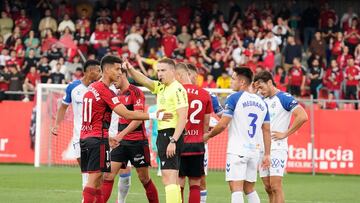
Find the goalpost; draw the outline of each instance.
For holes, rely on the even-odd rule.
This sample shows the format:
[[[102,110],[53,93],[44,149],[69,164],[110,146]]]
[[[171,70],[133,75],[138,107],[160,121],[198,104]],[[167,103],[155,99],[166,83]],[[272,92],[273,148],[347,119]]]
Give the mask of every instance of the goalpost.
[[[59,127],[57,136],[51,135],[50,131],[55,122],[56,114],[59,107],[61,105],[62,99],[65,94],[65,89],[67,85],[49,84],[38,84],[36,95],[36,125],[35,148],[35,158],[34,165],[35,167],[46,166],[78,166],[75,158],[71,156],[73,129],[73,116],[71,104],[69,106],[65,115],[64,119]],[[210,168],[217,168],[222,169],[225,163],[221,163],[225,160],[225,153],[227,142],[227,135],[219,136],[213,139],[209,144]],[[146,105],[148,106],[156,104],[155,96],[151,94],[149,90],[143,87],[139,88],[144,92],[146,99]],[[223,104],[223,102],[228,94],[232,93],[232,90],[228,89],[208,89],[208,91],[218,94]],[[152,157],[152,165],[156,165],[155,158]]]

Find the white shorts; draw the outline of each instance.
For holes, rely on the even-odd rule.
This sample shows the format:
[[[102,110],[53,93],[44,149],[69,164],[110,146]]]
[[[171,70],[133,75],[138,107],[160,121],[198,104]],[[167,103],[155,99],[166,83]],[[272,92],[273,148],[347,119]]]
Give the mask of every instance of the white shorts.
[[[76,159],[81,157],[80,141],[78,140],[73,139],[72,143],[71,152]]]
[[[268,169],[264,169],[261,167],[261,163],[263,156],[263,154],[261,154],[261,158],[259,162],[259,173],[260,177],[277,176],[283,176],[284,174],[288,156],[288,154],[287,150],[283,150],[280,149],[276,150],[271,150],[270,155],[271,162],[270,164],[270,168]]]
[[[204,147],[205,146],[204,161],[204,171],[206,177],[208,173],[208,144],[206,143],[205,143]]]
[[[240,181],[244,180],[250,182],[256,182],[257,178],[257,171],[259,159],[259,156],[255,157],[249,157],[232,154],[227,154],[226,163],[226,181]]]

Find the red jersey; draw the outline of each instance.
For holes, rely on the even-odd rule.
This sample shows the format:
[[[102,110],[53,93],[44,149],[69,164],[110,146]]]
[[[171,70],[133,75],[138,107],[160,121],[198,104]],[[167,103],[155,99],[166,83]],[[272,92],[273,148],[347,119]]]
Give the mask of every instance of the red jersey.
[[[354,35],[352,35],[348,38],[345,40],[350,44],[357,45],[359,42],[359,40],[356,35],[352,34]],[[349,28],[345,31],[345,35],[348,35],[350,33],[357,33],[359,36],[360,32],[357,28],[353,29],[354,28]]]
[[[183,85],[187,92],[188,98],[189,107],[188,112],[188,120],[185,128],[187,132],[184,138],[184,142],[183,149],[181,155],[185,156],[188,155],[196,155],[205,153],[203,140],[204,128],[204,118],[205,114],[210,114],[212,111],[212,104],[210,94],[205,90],[195,85],[189,84]]]
[[[108,138],[108,130],[110,126],[112,110],[118,105],[120,104],[119,98],[115,94],[115,93],[108,88],[102,81],[98,81],[91,84],[88,89],[83,98],[83,107],[82,124],[80,138],[83,139],[90,137]]]
[[[323,78],[325,86],[331,91],[336,90],[340,90],[342,81],[343,81],[343,75],[342,71],[338,68],[334,69],[330,68],[328,68],[325,75],[324,80]]]
[[[126,90],[118,94],[119,96],[120,102],[125,105],[128,110],[133,111],[139,110],[144,111],[145,103],[145,98],[143,92],[137,87],[133,85],[130,85]],[[133,131],[123,137],[123,140],[130,140],[135,141],[146,140],[147,138],[145,132],[145,126],[143,121],[142,124],[137,128]],[[119,120],[118,130],[119,132],[126,128],[130,123],[133,120],[128,120],[124,118],[120,117]]]
[[[307,75],[306,74],[306,71],[301,66],[299,67],[293,66],[295,67],[292,67],[289,71],[290,80],[289,78],[289,84],[293,86],[301,86],[303,78],[303,76]]]
[[[166,57],[171,57],[171,56],[173,52],[177,47],[177,38],[173,35],[165,35],[162,40],[162,46],[164,46],[164,50]]]
[[[347,78],[346,82],[346,86],[357,86],[359,84],[359,80],[358,78],[360,75],[360,70],[358,66],[348,66],[346,69],[345,73]],[[353,77],[352,81],[351,79],[350,81],[349,76]]]

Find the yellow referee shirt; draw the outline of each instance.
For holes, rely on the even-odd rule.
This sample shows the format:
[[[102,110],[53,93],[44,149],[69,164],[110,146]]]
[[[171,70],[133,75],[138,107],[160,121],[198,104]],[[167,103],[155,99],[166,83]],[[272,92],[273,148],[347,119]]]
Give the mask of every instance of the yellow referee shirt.
[[[171,120],[167,121],[158,121],[158,130],[161,130],[171,128],[176,128],[178,118],[176,110],[183,107],[187,107],[188,105],[188,101],[187,94],[185,89],[178,81],[174,80],[171,84],[167,86],[158,81],[154,81],[154,89],[153,94],[157,94],[157,108],[160,109],[164,109],[165,112],[168,112],[173,114],[173,118]]]

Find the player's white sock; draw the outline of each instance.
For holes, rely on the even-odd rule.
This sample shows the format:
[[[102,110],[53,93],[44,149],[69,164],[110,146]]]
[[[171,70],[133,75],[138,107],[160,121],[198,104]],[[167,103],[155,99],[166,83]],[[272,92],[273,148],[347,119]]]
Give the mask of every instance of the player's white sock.
[[[129,174],[123,174],[119,175],[118,188],[118,203],[125,203],[126,201],[127,195],[128,195],[131,183],[131,173],[127,173]]]
[[[260,203],[260,199],[256,191],[253,191],[253,192],[247,195],[246,194],[248,201],[248,203]]]
[[[207,190],[204,190],[200,191],[200,203],[206,203],[207,195]]]
[[[88,181],[88,173],[82,173],[82,188],[84,189]]]
[[[231,203],[244,203],[243,194],[243,192],[239,191],[235,192],[233,192],[231,196]]]

